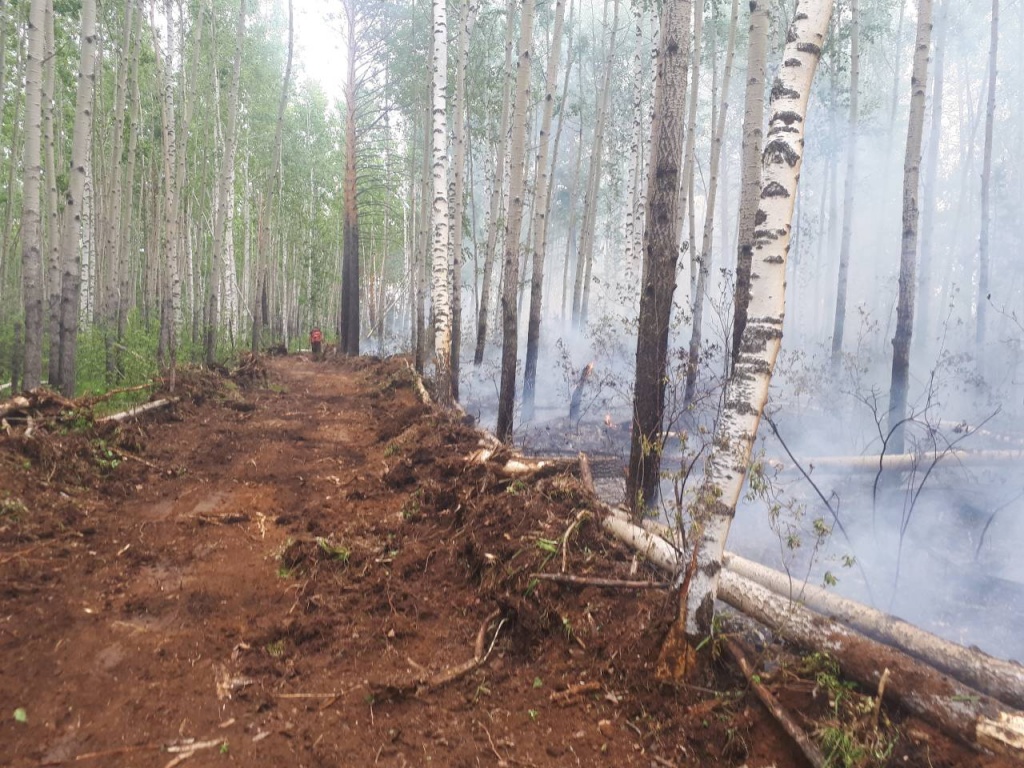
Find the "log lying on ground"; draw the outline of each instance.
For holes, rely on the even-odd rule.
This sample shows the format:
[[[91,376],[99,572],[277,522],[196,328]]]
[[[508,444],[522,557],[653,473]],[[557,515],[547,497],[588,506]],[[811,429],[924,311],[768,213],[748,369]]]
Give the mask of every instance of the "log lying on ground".
[[[868,635],[920,658],[964,683],[1011,706],[1024,710],[1024,666],[991,656],[981,651],[965,647],[934,635],[900,619],[802,581],[789,579],[785,574],[727,552],[723,561],[730,571],[762,586],[783,597],[788,597]]]
[[[945,732],[955,735],[970,744],[1018,759],[1024,759],[1024,713],[1013,709],[958,682],[903,652],[872,640],[836,622],[814,613],[726,569],[720,577],[719,597],[728,604],[766,625],[788,640],[806,648],[826,651],[836,658],[844,675],[872,689],[877,687],[883,671],[888,668],[892,674],[888,689],[904,708],[928,721]]]
[[[170,405],[176,401],[173,399],[161,399],[130,408],[125,411],[113,414],[99,419],[97,423],[107,423],[109,422],[120,423],[129,419],[150,411],[161,409]]]
[[[860,456],[830,456],[809,458],[802,460],[802,464],[808,471],[829,472],[877,472],[881,469],[892,471],[910,471],[916,469],[925,469],[935,462],[942,466],[976,466],[1019,461],[1024,460],[1024,450],[982,450],[978,451],[950,450],[943,452],[927,452],[919,454],[903,454]],[[796,470],[795,466],[773,459],[770,464],[783,470]]]
[[[836,657],[845,675],[870,688],[876,688],[885,667],[892,673],[889,690],[907,710],[967,743],[1024,760],[1024,714],[945,675],[901,651],[870,639],[832,620],[817,614],[725,568],[721,575],[718,597],[725,602],[776,631],[780,636],[803,647],[826,652]],[[614,512],[603,519],[602,527],[637,550],[656,566],[675,572],[677,564],[676,549],[666,541],[635,525]]]
[[[510,477],[520,477],[535,473],[542,470],[557,471],[565,471],[573,469],[579,465],[576,458],[541,459],[515,455],[500,464],[499,472]],[[501,453],[502,449],[482,448],[467,456],[467,462],[471,464],[485,464]]]
[[[1024,437],[999,433],[977,426],[972,425],[964,421],[957,422],[946,420],[940,420],[937,425],[938,427],[952,432],[956,434],[965,435],[969,434],[973,436],[978,435],[997,442],[1024,447]]]
[[[9,413],[26,410],[30,407],[30,403],[28,399],[22,396],[16,396],[0,404],[0,418],[4,417]]]

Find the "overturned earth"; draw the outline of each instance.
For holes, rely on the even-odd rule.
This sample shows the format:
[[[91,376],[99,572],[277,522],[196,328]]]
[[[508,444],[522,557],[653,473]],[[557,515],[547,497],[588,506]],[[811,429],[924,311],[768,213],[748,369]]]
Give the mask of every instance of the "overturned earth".
[[[289,358],[251,359],[231,375],[183,371],[168,405],[118,422],[98,418],[100,403],[35,396],[0,437],[0,765],[9,766],[420,766],[803,766],[807,760],[757,697],[716,636],[704,677],[688,683],[660,683],[655,674],[658,651],[674,612],[667,589],[626,589],[551,581],[545,575],[657,582],[664,578],[595,524],[602,509],[584,483],[563,465],[518,475],[505,472],[506,452],[480,454],[481,433],[424,403],[405,360]],[[787,647],[750,624],[735,634],[767,688],[836,766],[1005,766],[1007,759],[979,753],[888,704],[876,711],[871,692],[842,679],[835,660]]]

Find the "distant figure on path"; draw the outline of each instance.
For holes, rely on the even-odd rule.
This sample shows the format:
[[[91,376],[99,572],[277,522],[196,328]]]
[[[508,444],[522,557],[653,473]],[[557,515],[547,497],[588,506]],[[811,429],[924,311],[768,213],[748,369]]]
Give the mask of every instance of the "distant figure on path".
[[[320,360],[322,357],[322,353],[323,335],[321,331],[318,327],[314,327],[310,334],[310,340],[311,348],[314,360]]]

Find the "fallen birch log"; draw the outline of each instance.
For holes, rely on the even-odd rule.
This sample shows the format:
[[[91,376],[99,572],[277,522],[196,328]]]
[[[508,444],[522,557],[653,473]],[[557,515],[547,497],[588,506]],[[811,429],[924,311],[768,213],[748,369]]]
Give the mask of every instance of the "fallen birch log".
[[[727,552],[724,559],[725,566],[734,573],[758,584],[783,597],[788,597],[855,629],[922,659],[964,683],[1011,706],[1024,710],[1024,666],[994,657],[979,650],[971,649],[936,636],[903,620],[805,582],[791,579],[782,573]]]
[[[941,673],[928,664],[822,616],[725,568],[721,573],[718,596],[721,600],[776,631],[782,637],[800,646],[830,653],[838,659],[845,675],[871,688],[877,688],[884,668],[891,670],[890,689],[897,700],[909,711],[969,744],[1024,760],[1024,714]],[[674,573],[677,569],[677,549],[663,539],[635,525],[614,512],[604,518],[601,526],[659,567]]]
[[[1019,461],[1024,460],[1024,450],[982,450],[978,451],[950,450],[942,452],[928,452],[920,454],[901,454],[861,456],[831,456],[807,458],[802,462],[809,472],[877,472],[881,469],[892,471],[909,471],[930,466],[933,462],[963,466],[975,466]],[[772,459],[769,464],[785,471],[795,470],[796,466]]]
[[[147,412],[164,408],[176,401],[172,399],[161,399],[137,406],[124,411],[107,416],[97,420],[100,423],[106,423],[110,422],[119,423]]]
[[[884,670],[888,668],[891,674],[888,690],[905,709],[969,744],[1018,759],[1024,759],[1024,714],[935,671],[932,667],[899,650],[870,639],[830,619],[818,615],[726,569],[720,574],[719,597],[728,604],[769,627],[788,640],[806,648],[825,651],[836,658],[844,675],[872,689],[877,688]]]
[[[16,396],[0,404],[0,418],[4,417],[11,412],[22,411],[30,407],[30,401],[26,398],[22,396]]]
[[[578,460],[569,458],[547,459],[533,458],[515,455],[501,464],[499,472],[512,477],[519,477],[531,474],[546,469],[554,469],[563,471],[575,468]],[[504,448],[482,448],[470,454],[466,459],[468,463],[476,465],[485,464],[504,451]]]

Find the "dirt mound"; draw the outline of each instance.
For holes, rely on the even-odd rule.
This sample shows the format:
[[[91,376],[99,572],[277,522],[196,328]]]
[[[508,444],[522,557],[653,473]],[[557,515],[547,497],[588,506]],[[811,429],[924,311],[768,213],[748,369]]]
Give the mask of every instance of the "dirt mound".
[[[87,420],[69,429],[59,414],[84,412],[80,403],[38,413],[36,433],[25,437],[27,420],[0,438],[0,695],[7,705],[0,719],[0,764],[18,767],[75,764],[114,766],[225,765],[437,765],[792,766],[803,764],[795,748],[724,660],[695,686],[661,687],[653,679],[653,665],[670,609],[665,590],[626,591],[549,581],[540,574],[639,580],[659,578],[599,531],[594,503],[578,479],[559,465],[523,475],[508,471],[508,452],[481,453],[480,436],[465,424],[423,405],[405,361],[368,359],[315,361],[294,356],[246,359],[234,375],[181,371],[171,407],[111,425]],[[764,645],[755,658],[781,699],[822,742],[832,739],[847,765],[1002,765],[997,760],[968,754],[920,724],[890,713],[893,725],[864,731],[864,697],[840,680],[826,658],[811,664]]]

